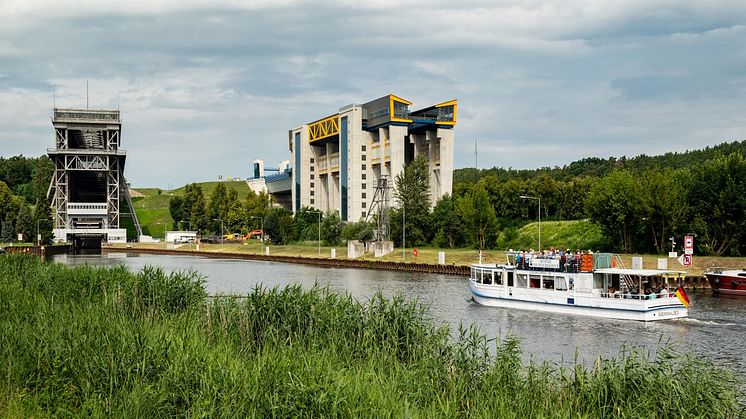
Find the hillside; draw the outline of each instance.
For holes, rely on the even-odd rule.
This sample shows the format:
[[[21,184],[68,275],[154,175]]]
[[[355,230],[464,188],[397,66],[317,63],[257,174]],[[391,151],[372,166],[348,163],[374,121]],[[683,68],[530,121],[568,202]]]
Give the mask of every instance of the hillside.
[[[169,210],[169,204],[171,196],[184,196],[184,186],[169,192],[158,188],[135,188],[133,189],[144,196],[140,197],[133,197],[132,200],[142,227],[143,234],[152,236],[156,238],[164,238],[165,232],[173,228],[173,220],[170,215]],[[246,199],[250,191],[248,185],[242,181],[227,182],[227,186],[236,190],[240,199]],[[205,182],[198,183],[207,199],[219,182]],[[129,218],[123,218],[124,227],[128,229],[128,237],[135,238],[134,226]]]

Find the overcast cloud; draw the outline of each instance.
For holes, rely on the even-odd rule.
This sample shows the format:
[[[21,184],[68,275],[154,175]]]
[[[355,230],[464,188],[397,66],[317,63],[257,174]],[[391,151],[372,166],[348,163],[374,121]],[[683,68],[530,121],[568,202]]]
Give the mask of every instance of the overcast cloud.
[[[592,1],[340,1],[336,2],[193,0],[107,2],[99,0],[56,1],[0,0],[0,155],[38,156],[55,142],[50,120],[54,97],[58,107],[86,107],[85,86],[88,79],[90,108],[116,108],[118,102],[123,118],[122,147],[128,151],[126,175],[134,185],[164,187],[225,176],[247,177],[253,158],[262,158],[271,166],[289,157],[286,130],[333,113],[344,104],[361,103],[392,92],[414,102],[413,109],[456,98],[460,101],[456,133],[456,167],[474,166],[474,139],[479,141],[479,166],[526,168],[562,165],[581,158],[663,153],[746,139],[746,1],[709,2],[676,0]]]

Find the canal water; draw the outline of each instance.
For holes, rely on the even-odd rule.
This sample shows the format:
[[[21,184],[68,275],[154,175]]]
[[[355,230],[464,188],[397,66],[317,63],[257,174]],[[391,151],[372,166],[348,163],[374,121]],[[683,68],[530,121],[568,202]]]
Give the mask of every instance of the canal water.
[[[195,270],[205,275],[208,294],[247,294],[259,283],[267,288],[297,283],[309,288],[317,284],[338,293],[348,293],[363,302],[380,290],[386,297],[401,294],[410,299],[415,299],[426,305],[434,321],[448,323],[453,333],[461,322],[466,325],[475,323],[488,338],[515,336],[520,339],[525,360],[546,361],[557,363],[571,363],[576,359],[590,366],[599,357],[617,356],[624,346],[633,346],[653,353],[668,342],[683,350],[692,350],[697,356],[707,357],[733,371],[746,383],[746,299],[713,297],[708,290],[690,294],[691,305],[688,319],[646,323],[485,307],[471,302],[466,277],[385,271],[327,268],[270,262],[210,259],[190,256],[114,254],[92,256],[59,255],[55,260],[67,264],[124,265],[136,272],[146,265],[162,267],[168,271]]]

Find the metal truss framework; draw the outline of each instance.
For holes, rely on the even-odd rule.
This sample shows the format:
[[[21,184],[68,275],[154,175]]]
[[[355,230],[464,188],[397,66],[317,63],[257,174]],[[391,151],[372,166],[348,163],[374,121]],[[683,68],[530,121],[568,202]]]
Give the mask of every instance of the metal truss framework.
[[[366,219],[367,223],[372,217],[376,217],[377,227],[374,231],[374,241],[390,241],[390,211],[389,198],[392,187],[388,184],[388,176],[383,175],[378,179],[370,210]]]
[[[71,182],[71,176],[77,172],[97,173],[99,178],[105,180],[105,195],[106,211],[105,222],[100,228],[115,229],[120,228],[120,200],[124,197],[132,205],[124,179],[123,172],[126,155],[124,151],[119,150],[120,134],[119,116],[118,111],[56,110],[53,122],[55,133],[55,149],[50,149],[49,154],[55,164],[55,170],[49,192],[53,192],[52,205],[55,210],[55,229],[74,229],[73,218],[68,212],[71,197],[75,195],[73,189],[89,186]],[[132,208],[133,220],[139,235],[142,231]]]

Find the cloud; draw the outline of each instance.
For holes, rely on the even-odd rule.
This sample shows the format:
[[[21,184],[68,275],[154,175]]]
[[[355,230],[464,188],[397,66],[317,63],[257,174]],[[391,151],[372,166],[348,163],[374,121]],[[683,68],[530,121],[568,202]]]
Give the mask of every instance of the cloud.
[[[562,164],[584,157],[661,152],[745,138],[746,66],[746,3],[739,1],[702,2],[670,0],[595,1],[579,0],[508,0],[327,2],[275,1],[12,1],[0,4],[0,143],[3,155],[44,153],[54,140],[49,116],[55,95],[57,106],[85,107],[85,84],[89,82],[91,107],[121,108],[123,117],[123,147],[128,150],[127,177],[137,185],[162,186],[215,178],[218,174],[246,177],[252,159],[261,157],[270,164],[288,158],[287,129],[330,114],[348,103],[361,103],[392,92],[414,101],[414,109],[457,97],[460,102],[456,139],[456,166],[473,165],[473,139],[479,139],[481,166],[531,167]]]

